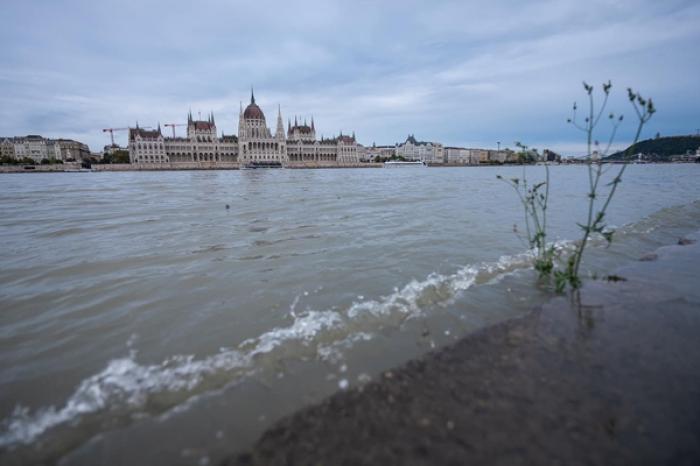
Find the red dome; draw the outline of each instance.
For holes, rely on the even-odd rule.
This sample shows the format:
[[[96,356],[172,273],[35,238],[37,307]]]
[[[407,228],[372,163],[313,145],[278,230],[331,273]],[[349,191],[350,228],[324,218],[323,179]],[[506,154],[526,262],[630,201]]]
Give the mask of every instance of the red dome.
[[[251,103],[251,104],[247,106],[245,110],[243,115],[245,119],[259,119],[264,120],[265,118],[263,113],[261,109],[255,103]]]
[[[254,95],[251,88],[251,102],[246,108],[243,114],[244,119],[257,119],[264,120],[265,118],[263,113],[261,109],[256,105]]]

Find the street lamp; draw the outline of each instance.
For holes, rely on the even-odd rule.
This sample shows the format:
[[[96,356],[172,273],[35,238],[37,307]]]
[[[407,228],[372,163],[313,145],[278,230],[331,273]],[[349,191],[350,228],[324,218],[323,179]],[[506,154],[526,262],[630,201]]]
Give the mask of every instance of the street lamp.
[[[499,141],[497,141],[498,151],[499,153],[500,151],[500,146],[501,142]]]

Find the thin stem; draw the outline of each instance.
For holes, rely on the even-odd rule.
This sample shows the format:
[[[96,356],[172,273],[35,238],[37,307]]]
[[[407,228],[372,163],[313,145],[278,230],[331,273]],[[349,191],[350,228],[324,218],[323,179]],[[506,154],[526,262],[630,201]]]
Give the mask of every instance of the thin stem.
[[[614,139],[619,126],[619,123],[617,123],[613,125],[613,129],[604,153],[602,155],[601,153],[601,158],[605,156],[607,156],[611,146]]]
[[[605,96],[603,103],[595,120],[595,122],[594,126],[598,126],[597,125],[605,109],[608,99],[609,95],[606,91]]]

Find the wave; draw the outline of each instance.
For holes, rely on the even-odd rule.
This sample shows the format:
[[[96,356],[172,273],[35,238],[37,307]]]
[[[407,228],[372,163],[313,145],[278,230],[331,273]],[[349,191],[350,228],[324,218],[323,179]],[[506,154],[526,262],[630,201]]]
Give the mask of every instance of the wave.
[[[11,415],[1,423],[3,430],[0,434],[0,447],[10,447],[20,444],[29,444],[52,428],[109,410],[112,416],[147,409],[167,410],[201,393],[224,386],[249,374],[257,368],[270,365],[291,357],[314,357],[321,361],[334,362],[342,358],[342,353],[357,342],[371,340],[380,326],[400,326],[405,320],[419,316],[431,309],[448,307],[462,293],[474,285],[490,283],[516,271],[531,268],[534,256],[533,250],[516,255],[501,257],[498,261],[463,267],[451,274],[432,273],[422,281],[414,280],[384,297],[374,300],[360,300],[341,310],[310,310],[296,312],[299,296],[291,302],[289,313],[292,322],[290,326],[274,328],[257,337],[243,341],[234,349],[222,348],[219,353],[199,359],[192,355],[176,355],[158,364],[146,365],[137,363],[137,353],[132,349],[126,357],[112,360],[102,371],[82,381],[62,407],[51,406],[32,411],[25,406],[17,406]],[[559,242],[557,248],[567,248],[567,242]]]

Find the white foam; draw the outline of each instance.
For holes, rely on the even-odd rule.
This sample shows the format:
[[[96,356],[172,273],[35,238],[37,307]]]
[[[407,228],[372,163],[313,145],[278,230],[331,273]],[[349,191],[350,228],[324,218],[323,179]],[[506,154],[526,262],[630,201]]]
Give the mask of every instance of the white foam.
[[[317,348],[317,354],[320,360],[332,363],[339,363],[343,358],[343,351],[353,346],[360,341],[370,341],[374,336],[370,333],[360,331],[353,333],[341,340],[328,344],[319,344]]]
[[[140,365],[135,360],[135,353],[131,353],[129,357],[112,360],[101,372],[82,381],[63,407],[59,409],[53,406],[30,413],[26,407],[18,406],[10,418],[3,422],[4,431],[0,436],[0,447],[21,443],[30,443],[50,428],[107,408],[120,407],[138,408],[143,406],[151,395],[163,392],[193,391],[207,376],[251,366],[253,357],[272,352],[287,341],[294,340],[308,343],[319,333],[338,325],[342,321],[336,312],[311,312],[296,318],[291,326],[273,329],[257,338],[242,343],[240,348],[248,348],[247,352],[224,350],[214,355],[198,360],[191,355],[180,355],[172,357],[157,365]]]
[[[62,408],[50,407],[31,412],[26,407],[18,406],[10,417],[3,421],[4,432],[0,435],[0,448],[20,443],[29,444],[49,429],[93,413],[115,408],[136,409],[143,407],[152,395],[167,392],[181,392],[179,403],[197,395],[196,390],[208,376],[251,368],[260,357],[274,353],[273,357],[281,359],[287,356],[284,351],[290,342],[301,343],[322,360],[337,362],[342,358],[342,352],[358,341],[371,339],[377,323],[393,322],[418,316],[431,307],[445,307],[477,282],[485,283],[514,271],[531,266],[534,253],[530,251],[516,256],[503,256],[496,262],[464,267],[449,275],[432,273],[423,281],[413,280],[403,287],[380,299],[355,302],[344,312],[336,310],[295,312],[299,296],[290,304],[290,314],[294,320],[290,326],[275,328],[255,338],[244,341],[236,350],[222,348],[220,352],[202,359],[196,359],[191,355],[177,355],[155,365],[140,365],[133,350],[128,357],[113,360],[100,372],[82,381]],[[133,346],[133,339],[129,338],[129,347]]]

